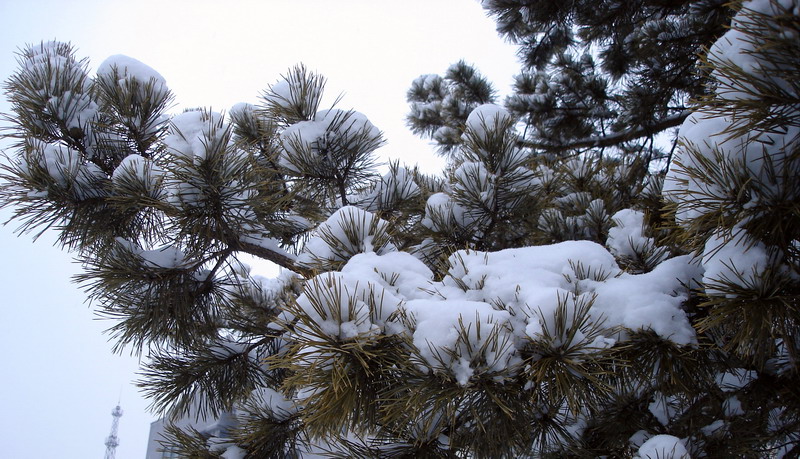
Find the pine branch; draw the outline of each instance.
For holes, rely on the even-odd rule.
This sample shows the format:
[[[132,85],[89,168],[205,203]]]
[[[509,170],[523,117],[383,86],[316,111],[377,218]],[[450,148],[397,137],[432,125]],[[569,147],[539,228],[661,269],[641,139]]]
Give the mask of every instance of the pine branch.
[[[601,148],[620,145],[625,142],[639,138],[651,136],[667,129],[681,125],[690,113],[687,109],[676,114],[664,118],[656,122],[644,126],[640,126],[604,136],[593,136],[563,143],[542,143],[523,139],[519,141],[519,146],[552,152],[560,152],[577,149],[586,148]]]
[[[314,270],[302,266],[297,263],[294,257],[286,252],[268,248],[258,244],[240,239],[225,241],[237,251],[241,251],[274,263],[282,267],[297,273],[306,278],[311,278],[314,274]]]
[[[150,362],[145,364],[140,374],[144,378],[136,382],[146,398],[151,399],[151,408],[156,412],[177,418],[192,414],[204,417],[210,416],[217,417],[226,411],[233,409],[237,403],[245,400],[254,388],[274,384],[274,375],[259,363],[262,357],[275,351],[274,337],[266,336],[254,342],[240,342],[226,338],[217,338],[196,349],[189,349],[177,355],[170,351],[155,354]]]

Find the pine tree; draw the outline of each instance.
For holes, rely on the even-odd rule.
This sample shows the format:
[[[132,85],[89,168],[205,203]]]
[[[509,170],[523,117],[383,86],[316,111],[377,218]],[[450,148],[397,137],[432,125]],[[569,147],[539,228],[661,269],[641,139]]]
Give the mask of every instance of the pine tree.
[[[172,95],[158,72],[124,55],[108,58],[92,76],[69,44],[50,42],[29,47],[19,55],[19,70],[6,83],[15,150],[3,167],[0,206],[13,206],[21,231],[57,230],[62,247],[75,253],[85,268],[79,280],[96,306],[111,319],[118,350],[131,349],[147,358],[139,385],[160,414],[203,418],[194,429],[169,428],[165,444],[186,457],[293,457],[324,454],[342,457],[794,457],[800,450],[800,399],[798,375],[799,196],[798,7],[795,2],[757,0],[731,11],[714,2],[582,2],[567,4],[485,1],[503,34],[520,44],[525,68],[504,108],[496,104],[494,88],[474,68],[460,61],[444,75],[417,78],[409,92],[411,130],[437,139],[450,162],[443,176],[429,176],[394,162],[380,176],[373,153],[384,141],[381,132],[359,111],[322,107],[325,78],[298,64],[264,92],[258,105],[239,104],[225,114],[200,109],[167,116]],[[652,136],[682,122],[681,140],[664,174]],[[275,280],[252,276],[242,256],[257,256],[285,268]]]
[[[592,150],[598,153],[632,153],[644,151],[647,162],[669,156],[654,140],[659,134],[680,125],[689,114],[689,101],[706,93],[704,84],[707,74],[698,64],[701,49],[710,45],[723,34],[730,21],[731,10],[723,0],[669,2],[629,0],[546,2],[526,0],[484,0],[483,7],[497,22],[497,33],[518,46],[522,69],[515,79],[513,91],[504,104],[526,127],[521,144],[548,154],[563,156]],[[451,151],[463,129],[466,115],[453,116],[453,107],[471,108],[472,104],[490,102],[491,87],[476,70],[461,62],[448,69],[444,77],[426,75],[415,81],[407,96],[414,107],[408,121],[415,132],[426,134],[439,143],[443,151]]]
[[[798,333],[800,325],[798,298],[798,237],[800,157],[800,89],[796,76],[800,66],[800,17],[797,3],[764,1],[745,4],[735,18],[731,30],[709,50],[703,62],[713,78],[712,93],[698,101],[698,108],[682,127],[683,147],[669,169],[664,195],[671,201],[684,245],[696,254],[704,269],[700,308],[704,310],[696,325],[723,359],[733,368],[726,371],[739,377],[730,388],[722,387],[726,397],[722,405],[724,415],[719,417],[707,442],[734,455],[753,451],[796,457],[800,452],[800,412],[798,384]]]

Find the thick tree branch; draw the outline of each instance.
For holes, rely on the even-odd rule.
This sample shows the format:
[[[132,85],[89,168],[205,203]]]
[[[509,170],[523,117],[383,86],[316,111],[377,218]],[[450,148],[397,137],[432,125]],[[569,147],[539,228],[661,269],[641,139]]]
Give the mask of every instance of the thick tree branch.
[[[274,250],[252,242],[240,238],[234,241],[229,241],[229,243],[235,250],[247,253],[252,255],[274,263],[282,267],[297,273],[306,278],[312,277],[315,273],[312,269],[306,268],[297,264],[295,259],[288,254],[281,251]]]
[[[518,144],[521,147],[531,148],[550,152],[571,150],[585,148],[600,148],[618,145],[624,142],[639,138],[653,135],[672,127],[679,126],[688,116],[690,112],[687,109],[682,112],[669,116],[649,125],[630,129],[604,136],[595,136],[563,143],[542,143],[521,139]]]

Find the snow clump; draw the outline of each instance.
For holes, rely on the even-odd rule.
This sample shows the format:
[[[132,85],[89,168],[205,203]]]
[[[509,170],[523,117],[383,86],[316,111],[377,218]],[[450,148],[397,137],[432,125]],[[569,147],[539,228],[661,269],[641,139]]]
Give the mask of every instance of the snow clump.
[[[382,145],[381,132],[369,120],[365,115],[359,112],[336,109],[319,110],[312,120],[298,122],[286,128],[280,135],[284,151],[280,158],[280,164],[295,173],[299,173],[308,165],[314,165],[319,161],[327,161],[327,167],[333,168],[337,166],[336,162],[349,153],[350,149],[357,148],[362,155],[375,150]],[[340,151],[346,145],[345,151]]]
[[[159,179],[164,175],[164,171],[156,165],[153,161],[138,154],[130,154],[124,158],[112,173],[112,182],[118,186],[124,186],[127,181],[135,181],[143,186],[148,191],[153,192],[157,191]]]
[[[774,264],[770,257],[766,246],[762,243],[751,239],[744,230],[739,230],[732,236],[724,234],[719,230],[706,241],[702,259],[702,264],[705,270],[703,278],[707,293],[713,295],[720,295],[725,289],[716,288],[722,284],[731,283],[741,287],[754,286],[759,283],[760,274]]]
[[[111,56],[101,63],[97,70],[98,77],[111,77],[117,79],[120,86],[129,86],[134,81],[141,85],[151,85],[156,92],[160,92],[167,91],[166,81],[162,75],[152,68],[136,59],[121,54]]]
[[[367,253],[376,252],[381,254],[396,250],[389,240],[388,232],[389,224],[370,212],[365,211],[354,206],[345,206],[334,213],[316,229],[314,236],[306,244],[304,250],[297,258],[298,263],[306,266],[326,269],[330,269],[359,253]]]
[[[165,143],[174,154],[197,161],[205,159],[208,151],[208,146],[213,144],[221,136],[224,131],[223,117],[220,113],[201,110],[190,110],[171,118],[170,134],[165,138]]]
[[[521,372],[521,350],[533,343],[580,353],[598,352],[628,338],[630,332],[650,331],[680,346],[696,345],[696,335],[681,305],[688,297],[687,286],[703,275],[688,256],[671,258],[647,274],[629,274],[622,271],[609,251],[600,245],[589,241],[569,241],[554,245],[508,249],[497,252],[458,251],[448,259],[449,269],[443,280],[435,281],[430,269],[421,261],[406,253],[393,251],[385,253],[367,250],[350,258],[339,272],[321,274],[310,281],[298,302],[314,327],[339,340],[353,339],[374,334],[404,334],[411,339],[421,370],[447,375],[464,387],[479,377],[500,382]],[[570,324],[589,323],[568,336],[556,336],[554,322],[563,309]],[[313,358],[310,349],[306,359],[325,359],[324,354]],[[588,322],[579,320],[581,314],[589,316]]]
[[[510,123],[513,119],[510,113],[504,107],[494,104],[484,104],[475,108],[468,116],[466,125],[467,129],[480,139],[486,139],[490,132],[497,127]]]
[[[690,456],[682,440],[676,437],[669,435],[656,435],[645,442],[639,449],[637,458],[642,459],[690,459]]]
[[[653,247],[655,243],[653,239],[643,235],[645,225],[643,212],[630,209],[623,209],[614,214],[611,218],[617,225],[609,229],[609,235],[606,245],[615,256],[634,258],[646,247]]]
[[[106,178],[105,174],[95,163],[83,161],[82,154],[78,151],[61,145],[37,143],[32,146],[31,151],[19,158],[19,167],[22,172],[30,174],[35,168],[39,168],[48,174],[54,187],[70,193],[78,199],[86,199],[99,196],[103,191],[96,184]],[[47,194],[47,189],[42,191]]]

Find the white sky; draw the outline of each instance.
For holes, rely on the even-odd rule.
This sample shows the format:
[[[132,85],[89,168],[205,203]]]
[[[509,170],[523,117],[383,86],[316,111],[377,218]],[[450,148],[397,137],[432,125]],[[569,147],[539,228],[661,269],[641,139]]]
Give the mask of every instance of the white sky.
[[[328,77],[328,102],[343,92],[342,108],[359,110],[384,132],[388,143],[381,154],[435,173],[443,164],[425,140],[415,137],[405,126],[405,94],[413,79],[424,73],[443,73],[449,65],[462,58],[478,67],[493,82],[501,95],[508,93],[513,76],[518,69],[513,48],[497,36],[493,25],[475,0],[413,0],[393,1],[359,0],[165,1],[29,1],[0,0],[0,79],[6,80],[16,67],[14,52],[24,45],[52,39],[71,42],[95,69],[107,56],[121,53],[138,59],[161,73],[177,97],[172,113],[179,113],[183,108],[203,106],[225,111],[238,102],[258,103],[258,95],[290,67],[300,62]],[[133,357],[114,355],[103,331],[110,323],[96,320],[82,293],[69,279],[80,270],[67,254],[53,246],[53,234],[46,234],[34,244],[29,235],[15,236],[15,223],[0,228],[0,349],[5,349],[0,380],[0,440],[5,458],[102,458],[112,419],[110,413],[120,397],[125,413],[120,422],[117,459],[144,458],[151,415],[145,411],[147,404],[132,385],[139,362]],[[0,223],[9,219],[10,211],[0,211]],[[9,112],[8,103],[2,97],[0,112]]]

